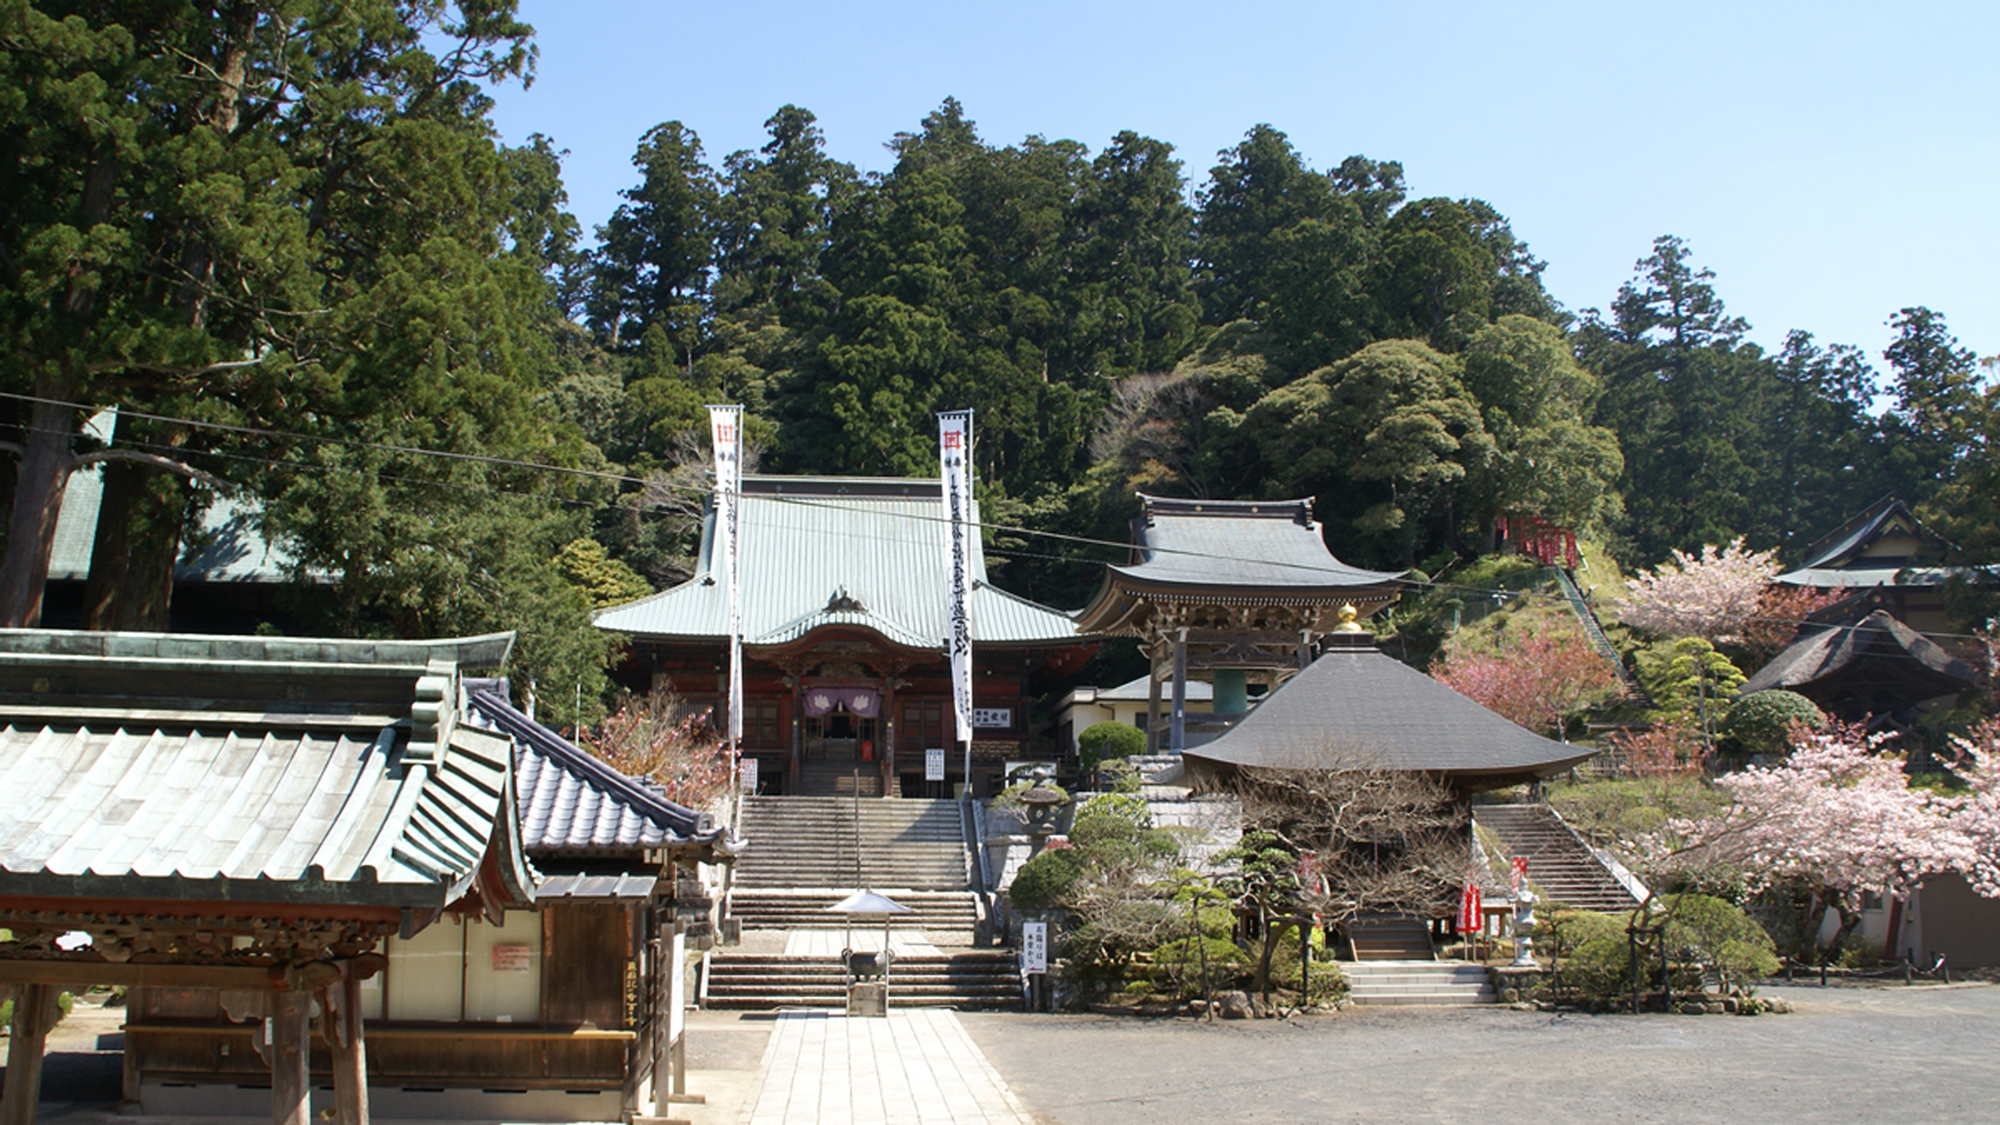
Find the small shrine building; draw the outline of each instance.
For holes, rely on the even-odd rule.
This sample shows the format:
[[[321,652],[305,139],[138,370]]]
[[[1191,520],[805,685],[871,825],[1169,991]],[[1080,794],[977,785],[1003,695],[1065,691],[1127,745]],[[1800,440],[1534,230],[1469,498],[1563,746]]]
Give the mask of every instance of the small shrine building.
[[[1149,751],[1180,752],[1227,729],[1248,711],[1251,686],[1274,689],[1312,663],[1317,643],[1337,625],[1339,608],[1351,604],[1365,618],[1397,598],[1401,572],[1379,572],[1349,566],[1330,554],[1309,500],[1241,501],[1174,499],[1140,495],[1141,513],[1132,523],[1132,555],[1126,564],[1109,566],[1097,595],[1077,616],[1078,629],[1091,635],[1136,637],[1151,666],[1145,723]],[[1212,720],[1191,732],[1186,689],[1191,680],[1212,685]],[[1161,688],[1169,695],[1166,722],[1161,721]]]
[[[1095,643],[1068,615],[992,586],[982,553],[974,558],[971,616],[974,683],[971,779],[966,777],[946,658],[948,529],[937,479],[747,476],[738,518],[744,678],[743,756],[761,793],[819,795],[860,791],[867,795],[943,796],[968,780],[975,795],[996,793],[1006,764],[1032,756],[1029,703],[1087,660]],[[694,579],[649,597],[599,612],[595,624],[632,640],[624,682],[637,690],[665,685],[689,703],[726,707],[729,635],[725,573],[714,556],[714,514],[710,506]],[[944,751],[944,781],[926,780],[927,751]]]

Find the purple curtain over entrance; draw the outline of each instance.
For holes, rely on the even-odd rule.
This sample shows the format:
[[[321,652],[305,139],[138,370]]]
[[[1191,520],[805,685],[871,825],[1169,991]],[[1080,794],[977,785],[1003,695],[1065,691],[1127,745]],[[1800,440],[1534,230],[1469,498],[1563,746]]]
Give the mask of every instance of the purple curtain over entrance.
[[[820,687],[806,690],[804,698],[806,715],[813,717],[822,717],[841,707],[854,716],[872,718],[878,714],[880,706],[880,694],[876,690],[867,688],[840,688]]]

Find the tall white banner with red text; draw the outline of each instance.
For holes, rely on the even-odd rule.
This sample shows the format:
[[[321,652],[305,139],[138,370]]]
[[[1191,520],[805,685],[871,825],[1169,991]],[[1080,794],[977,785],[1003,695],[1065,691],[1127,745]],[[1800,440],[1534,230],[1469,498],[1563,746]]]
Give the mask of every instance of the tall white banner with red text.
[[[972,411],[939,413],[942,497],[947,523],[947,599],[949,632],[945,642],[950,661],[956,728],[964,747],[966,784],[970,787],[973,720],[971,637],[972,633],[971,606],[973,575],[978,529],[972,515]]]
[[[740,516],[742,481],[741,405],[710,405],[709,409],[715,464],[715,521],[712,568],[720,568],[726,599],[729,639],[729,691],[725,735],[733,752],[742,737],[743,689],[742,629],[740,567]]]

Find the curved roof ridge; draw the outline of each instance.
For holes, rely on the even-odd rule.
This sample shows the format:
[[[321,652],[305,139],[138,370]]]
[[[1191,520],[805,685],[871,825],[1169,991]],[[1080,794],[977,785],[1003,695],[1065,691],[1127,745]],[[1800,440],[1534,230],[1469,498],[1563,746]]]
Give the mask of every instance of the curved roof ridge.
[[[525,751],[536,753],[579,783],[616,798],[621,808],[634,812],[662,830],[669,842],[714,843],[726,835],[726,829],[714,825],[708,816],[670,800],[634,778],[614,768],[514,707],[497,689],[498,680],[470,681],[467,694],[475,710]],[[518,795],[522,802],[532,801],[533,795],[525,791]],[[565,846],[560,842],[546,845],[528,840],[528,846]]]

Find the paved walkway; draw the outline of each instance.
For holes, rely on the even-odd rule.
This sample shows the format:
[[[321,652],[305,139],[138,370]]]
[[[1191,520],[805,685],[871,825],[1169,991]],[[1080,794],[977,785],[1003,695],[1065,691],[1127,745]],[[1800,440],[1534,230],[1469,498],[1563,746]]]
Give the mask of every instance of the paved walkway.
[[[760,1085],[743,1120],[752,1125],[1015,1125],[1033,1121],[967,1033],[955,1013],[947,1010],[903,1010],[884,1018],[852,1018],[825,1012],[790,1011],[779,1013],[764,1054]]]

